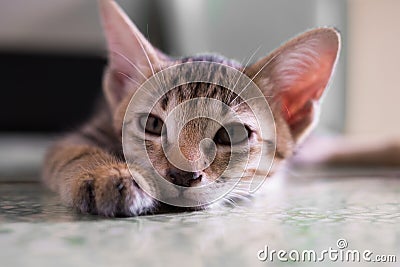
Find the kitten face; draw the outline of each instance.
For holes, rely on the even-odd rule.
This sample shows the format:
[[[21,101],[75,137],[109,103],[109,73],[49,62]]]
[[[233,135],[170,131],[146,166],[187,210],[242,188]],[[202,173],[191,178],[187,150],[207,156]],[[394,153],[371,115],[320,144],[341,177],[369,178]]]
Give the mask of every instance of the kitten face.
[[[165,181],[184,187],[194,188],[211,185],[207,190],[213,191],[235,178],[242,180],[254,174],[267,176],[270,164],[258,164],[260,157],[267,162],[275,155],[274,168],[282,160],[291,155],[296,144],[305,137],[316,121],[320,99],[328,83],[337,60],[340,46],[340,38],[338,32],[331,28],[320,28],[305,33],[290,41],[267,56],[248,66],[243,66],[230,60],[215,56],[195,57],[178,60],[170,58],[151,45],[113,0],[100,0],[100,9],[109,51],[109,65],[104,77],[104,89],[110,108],[114,115],[114,124],[116,132],[124,134],[130,145],[124,151],[129,164],[139,164],[144,169],[154,169]],[[161,90],[150,93],[154,98],[143,97],[134,103],[134,111],[130,112],[130,100],[139,93],[141,87],[158,72],[173,66],[190,61],[214,62],[236,69],[258,86],[262,98],[270,105],[266,108],[257,104],[253,110],[242,98],[223,86],[201,82],[195,79],[190,83],[178,86],[167,92],[162,91],[163,83],[196,74],[197,68],[190,68],[183,71],[177,69],[174,73],[158,79],[155,87]],[[207,75],[229,83],[235,79],[229,76],[224,68],[210,68]],[[172,196],[190,198],[196,201],[207,198],[207,194],[186,190]],[[272,112],[271,119],[264,118],[261,124],[257,124],[257,117],[267,109]],[[261,134],[263,129],[276,133],[276,138],[267,138]],[[224,119],[224,107],[231,110],[235,115]],[[150,187],[157,188],[156,184],[150,181],[145,181]],[[244,91],[248,90],[242,83],[241,87]],[[201,116],[192,116],[199,111]],[[218,120],[211,119],[218,115]]]
[[[173,89],[156,103],[148,118],[146,113],[139,117],[137,131],[145,131],[145,138],[147,153],[154,167],[161,176],[173,183],[183,186],[200,186],[208,184],[218,179],[226,169],[231,159],[232,151],[250,148],[249,153],[258,151],[261,142],[255,116],[246,104],[234,99],[236,96],[228,89],[213,85],[201,83],[190,84]],[[221,114],[221,120],[225,122],[224,126],[211,118],[201,117],[193,119],[187,118],[194,112],[202,109],[211,109],[217,113]],[[220,101],[233,109],[237,117],[224,120],[224,107],[217,102],[201,101],[191,101],[202,97]],[[181,170],[171,162],[172,157],[179,158],[174,154],[179,152],[192,163],[185,170]],[[177,179],[177,175],[193,176],[188,181]],[[197,92],[194,94],[186,94],[182,92]],[[181,105],[189,101],[190,105]],[[163,141],[165,145],[163,149],[162,145]],[[275,125],[271,125],[272,130]],[[181,129],[178,133],[177,129]]]
[[[263,152],[269,159],[259,168],[260,155],[265,144],[261,131],[257,115],[243,98],[231,90],[219,84],[228,81],[232,84],[238,83],[238,78],[234,76],[242,73],[238,69],[231,73],[222,70],[228,63],[223,64],[219,62],[227,62],[221,57],[206,57],[207,61],[202,57],[189,59],[194,64],[181,67],[183,61],[175,62],[176,70],[157,75],[161,80],[154,79],[154,84],[149,82],[136,91],[129,107],[123,106],[122,110],[126,111],[124,120],[129,122],[124,131],[124,153],[131,162],[139,163],[144,168],[148,170],[154,169],[163,179],[180,187],[208,187],[201,193],[181,188],[168,190],[164,188],[162,192],[171,191],[169,197],[177,197],[177,193],[191,200],[204,202],[214,199],[210,196],[206,197],[204,192],[215,192],[224,188],[229,191],[230,187],[240,179],[244,180],[254,178],[254,175],[266,175],[271,164],[274,153],[275,138],[273,134],[268,141],[268,149]],[[166,92],[159,88],[181,77],[192,77],[199,82],[197,65],[211,61],[219,64],[207,64],[206,76],[213,73],[215,83],[197,82],[184,83]],[[275,133],[275,127],[271,113],[265,122],[270,133]],[[259,99],[265,100],[263,95],[259,94]],[[144,86],[149,83],[149,88]],[[253,105],[253,109],[258,106]]]

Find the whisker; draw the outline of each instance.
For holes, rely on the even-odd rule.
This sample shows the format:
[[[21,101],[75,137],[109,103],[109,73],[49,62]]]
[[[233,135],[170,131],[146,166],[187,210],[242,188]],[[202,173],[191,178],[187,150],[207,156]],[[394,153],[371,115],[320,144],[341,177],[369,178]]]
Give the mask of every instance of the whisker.
[[[146,80],[149,78],[138,68],[136,64],[134,64],[131,60],[121,53],[117,51],[113,50],[112,53],[114,53],[118,55],[128,62],[131,66],[135,68],[138,73]]]
[[[143,77],[145,81],[150,79],[140,70],[140,69],[137,65],[132,62],[131,60],[121,53],[115,50],[112,50],[112,53],[114,53],[121,57],[123,59],[127,62],[133,67],[134,67],[139,74]],[[151,82],[149,82],[153,88],[154,89],[156,90],[158,88]]]
[[[250,100],[256,99],[259,98],[264,98],[269,97],[267,98],[271,98],[274,96],[257,96],[259,97],[255,97],[247,99],[246,100],[245,102],[241,102],[238,104],[231,107],[232,109],[237,107],[248,102]]]
[[[235,81],[236,80],[236,81],[232,89],[234,89],[239,79],[239,77],[237,80],[236,78],[242,74],[244,73],[241,71],[237,71],[230,81],[231,82]],[[243,58],[240,62],[240,66],[243,66],[244,62],[245,62],[246,58]],[[247,65],[249,61],[247,61],[246,64]]]
[[[240,190],[242,191],[232,190],[222,199],[224,199],[228,201],[235,206],[238,206],[239,203],[249,202],[249,201],[252,196],[246,191]]]
[[[275,55],[264,64],[258,71],[250,80],[246,85],[240,92],[231,102],[231,103],[239,96],[244,92],[251,83],[252,82],[254,82],[254,80],[265,67],[269,64],[278,56],[282,53],[281,51]]]
[[[243,69],[246,69],[248,66],[250,62],[257,52],[260,50],[261,46],[261,44],[252,54],[248,59]],[[233,89],[235,89],[237,85],[238,81],[239,83],[240,77],[241,75],[237,73],[238,74],[235,74],[234,79],[236,79],[236,75],[237,75],[239,76],[236,81],[233,87]]]
[[[161,66],[160,61],[157,61],[159,69],[160,70],[156,73],[161,72],[162,80],[163,78],[164,85],[167,84],[167,81],[164,75],[164,72],[162,72],[163,68]],[[151,43],[150,36],[149,37],[148,23],[147,26],[147,37],[150,43]],[[162,87],[162,84],[160,80],[158,78],[160,87]]]
[[[222,199],[230,205],[234,207],[238,206],[237,205],[237,203],[230,198],[229,197],[225,197]]]
[[[133,83],[137,85],[138,86],[142,85],[137,81],[133,79],[133,78],[126,74],[122,72],[118,71],[117,73],[122,75],[132,82]]]
[[[155,76],[155,72],[152,64],[148,55],[148,54],[145,49],[142,42],[138,37],[136,33],[135,32],[135,36],[145,56],[152,73],[153,76]],[[160,82],[157,77],[157,79],[159,84],[159,86],[161,86],[161,82]],[[148,25],[147,26],[148,28]]]
[[[235,193],[231,192],[233,193],[228,194],[229,198],[233,199],[237,199],[235,200],[245,202],[249,201],[249,196],[251,195],[243,195]]]
[[[142,85],[139,82],[133,79],[128,75],[122,72],[118,72],[118,74],[120,74],[127,78],[130,82],[134,83],[139,86]],[[143,91],[145,91],[149,96],[153,97],[153,96],[148,90],[144,89]]]

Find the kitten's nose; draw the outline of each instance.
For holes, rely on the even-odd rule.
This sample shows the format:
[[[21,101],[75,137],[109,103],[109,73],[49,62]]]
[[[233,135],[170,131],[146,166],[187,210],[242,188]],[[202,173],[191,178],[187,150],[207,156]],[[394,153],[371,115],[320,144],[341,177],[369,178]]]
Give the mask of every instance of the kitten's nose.
[[[173,183],[180,186],[186,187],[190,187],[193,183],[201,181],[202,177],[202,175],[198,172],[189,172],[178,169],[173,167],[174,168],[170,168],[167,174],[168,177],[171,181]]]

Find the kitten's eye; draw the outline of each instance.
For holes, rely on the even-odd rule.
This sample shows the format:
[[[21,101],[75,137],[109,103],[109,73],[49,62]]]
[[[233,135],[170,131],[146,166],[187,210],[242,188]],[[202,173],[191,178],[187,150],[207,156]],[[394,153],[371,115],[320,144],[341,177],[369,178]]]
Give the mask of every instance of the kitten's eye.
[[[139,118],[139,123],[140,125],[145,131],[147,133],[160,136],[162,133],[162,129],[164,124],[162,120],[159,118],[151,114],[147,115],[144,115]]]
[[[233,125],[228,125],[219,129],[214,138],[214,140],[217,144],[224,145],[235,145],[239,144],[243,142],[249,138],[251,134],[251,132],[247,127],[242,125],[243,124],[231,124]]]

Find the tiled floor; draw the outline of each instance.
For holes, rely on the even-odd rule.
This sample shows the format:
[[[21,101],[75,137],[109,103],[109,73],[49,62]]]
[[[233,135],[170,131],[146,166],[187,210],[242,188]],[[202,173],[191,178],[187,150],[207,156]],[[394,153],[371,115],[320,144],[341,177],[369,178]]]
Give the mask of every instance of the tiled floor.
[[[123,219],[109,219],[79,215],[61,205],[57,196],[49,192],[36,183],[0,183],[0,267],[27,266],[191,266],[292,266],[310,266],[311,262],[280,262],[275,254],[274,262],[257,260],[257,253],[267,245],[269,250],[315,250],[319,254],[330,247],[337,249],[337,239],[345,239],[348,245],[344,250],[371,250],[374,256],[380,254],[397,255],[397,263],[382,263],[375,266],[400,266],[400,175],[398,171],[385,171],[339,172],[316,171],[294,172],[286,177],[277,177],[265,183],[262,191],[258,192],[251,204],[197,212],[157,215]],[[333,264],[339,266],[351,266],[355,263],[331,262],[327,256],[321,266]],[[356,266],[365,266],[364,261]]]

